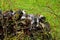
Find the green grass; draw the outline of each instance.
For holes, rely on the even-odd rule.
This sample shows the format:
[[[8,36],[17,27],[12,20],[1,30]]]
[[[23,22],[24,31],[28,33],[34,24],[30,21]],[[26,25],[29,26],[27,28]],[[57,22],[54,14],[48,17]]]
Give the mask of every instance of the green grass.
[[[22,9],[26,10],[26,13],[37,14],[41,14],[45,16],[47,20],[50,24],[51,26],[53,38],[55,34],[56,35],[56,39],[59,40],[60,40],[60,0],[0,0],[0,9],[2,9],[4,11],[10,9],[16,10],[17,9]],[[58,14],[58,17],[54,15],[54,12],[57,16]],[[52,9],[52,10],[51,11],[51,9]]]

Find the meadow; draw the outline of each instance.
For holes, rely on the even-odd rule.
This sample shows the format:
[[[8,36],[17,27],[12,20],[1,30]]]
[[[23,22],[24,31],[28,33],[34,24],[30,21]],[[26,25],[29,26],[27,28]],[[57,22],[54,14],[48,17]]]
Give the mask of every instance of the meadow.
[[[50,24],[52,37],[56,39],[56,40],[60,40],[60,0],[0,0],[0,9],[4,11],[7,10],[11,9],[14,10],[20,9],[25,10],[27,14],[36,14],[34,15],[38,14],[41,14],[45,16],[46,18],[46,22],[47,20]]]

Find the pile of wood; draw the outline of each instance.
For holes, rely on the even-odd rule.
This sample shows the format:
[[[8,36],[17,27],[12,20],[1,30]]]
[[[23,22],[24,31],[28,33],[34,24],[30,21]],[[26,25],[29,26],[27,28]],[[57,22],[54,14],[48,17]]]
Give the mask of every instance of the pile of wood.
[[[50,24],[46,21],[46,17],[42,15],[38,15],[37,16],[32,14],[27,14],[24,10],[17,10],[17,11],[12,11],[12,10],[5,11],[3,12],[0,10],[0,38],[2,40],[6,39],[6,40],[9,40],[7,38],[16,36],[18,40],[23,40],[23,39],[21,39],[22,34],[25,36],[28,35],[31,38],[31,40],[35,40],[35,38],[34,38],[37,33],[40,35],[41,38],[40,38],[41,40],[51,40],[51,34],[50,31],[51,29],[50,29]],[[21,34],[21,33],[23,33]],[[20,34],[21,34],[21,35]],[[20,38],[19,38],[20,37]]]

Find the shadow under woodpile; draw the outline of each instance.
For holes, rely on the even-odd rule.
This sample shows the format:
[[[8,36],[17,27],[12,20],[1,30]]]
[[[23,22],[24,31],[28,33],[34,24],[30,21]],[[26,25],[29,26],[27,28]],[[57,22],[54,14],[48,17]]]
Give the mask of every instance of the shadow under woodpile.
[[[50,25],[46,20],[46,19],[47,18],[42,15],[36,15],[38,16],[31,14],[26,14],[24,10],[18,10],[14,12],[15,11],[9,10],[8,10],[2,13],[1,9],[0,11],[0,40],[16,40],[14,39],[18,40],[52,40],[51,30]],[[14,38],[14,37],[15,37],[16,38]]]

